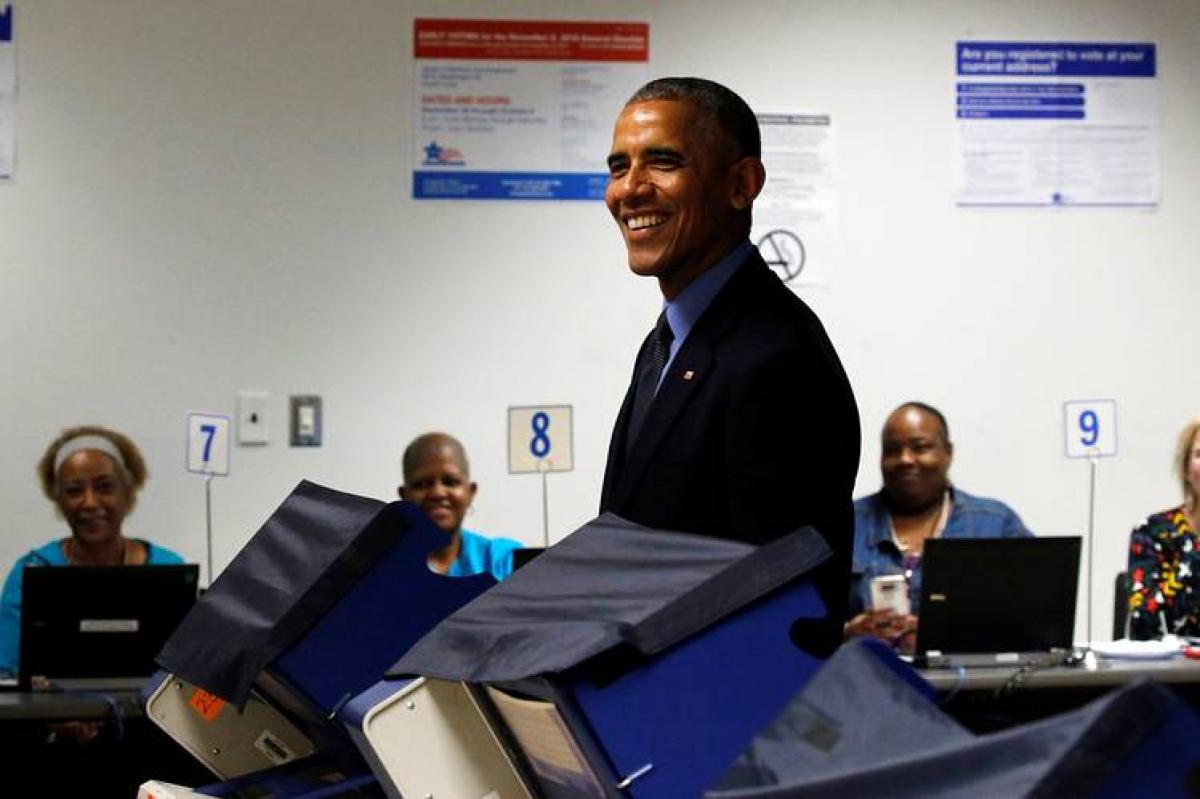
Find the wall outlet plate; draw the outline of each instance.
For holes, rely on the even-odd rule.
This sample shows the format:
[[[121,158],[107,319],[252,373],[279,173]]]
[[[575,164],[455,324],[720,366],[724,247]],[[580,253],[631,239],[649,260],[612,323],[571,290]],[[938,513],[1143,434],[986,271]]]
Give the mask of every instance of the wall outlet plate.
[[[270,398],[269,392],[244,390],[237,393],[237,442],[242,445],[264,445],[269,443],[268,406]]]

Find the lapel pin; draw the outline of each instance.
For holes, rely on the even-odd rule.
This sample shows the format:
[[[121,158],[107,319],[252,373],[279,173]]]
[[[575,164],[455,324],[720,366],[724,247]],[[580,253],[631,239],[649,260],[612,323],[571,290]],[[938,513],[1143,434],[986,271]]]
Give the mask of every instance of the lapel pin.
[[[686,381],[691,381],[694,377],[696,373],[692,370],[686,370],[683,375],[683,379]]]

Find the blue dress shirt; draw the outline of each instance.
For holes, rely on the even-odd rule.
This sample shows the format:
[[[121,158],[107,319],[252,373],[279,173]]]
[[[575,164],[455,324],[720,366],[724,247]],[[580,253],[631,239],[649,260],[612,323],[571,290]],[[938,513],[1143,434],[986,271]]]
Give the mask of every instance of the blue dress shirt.
[[[668,361],[661,375],[666,375],[675,357],[695,325],[716,296],[750,254],[753,246],[749,240],[745,240],[687,286],[673,299],[665,303],[665,313],[673,335]]]

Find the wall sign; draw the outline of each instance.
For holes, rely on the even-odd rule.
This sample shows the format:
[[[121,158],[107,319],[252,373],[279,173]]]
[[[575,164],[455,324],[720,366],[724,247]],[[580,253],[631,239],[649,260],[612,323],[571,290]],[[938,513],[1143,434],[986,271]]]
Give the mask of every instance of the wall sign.
[[[602,198],[609,179],[604,160],[610,146],[613,123],[628,97],[645,80],[649,51],[649,23],[641,22],[415,18],[414,23],[413,197],[417,199],[570,200]]]
[[[0,182],[11,180],[14,168],[15,138],[14,118],[15,114],[15,96],[17,87],[13,27],[13,12],[11,4],[0,0]]]
[[[762,141],[762,160],[767,173],[767,182],[755,202],[751,237],[763,258],[782,280],[793,286],[828,283],[833,279],[836,232],[835,142],[831,114],[791,111],[757,112]]]
[[[1114,400],[1076,400],[1064,403],[1065,454],[1069,458],[1110,457],[1117,455],[1116,404]]]
[[[566,472],[573,470],[573,453],[572,406],[566,405],[509,407],[508,414],[509,473],[533,473]]]
[[[1156,44],[1148,43],[1025,41],[958,41],[954,115],[957,121],[955,162],[957,203],[966,206],[1124,206],[1154,208],[1159,202],[1159,160]]]
[[[229,454],[231,417],[226,415],[198,413],[190,413],[188,418],[187,468],[189,472],[208,475],[229,475]]]

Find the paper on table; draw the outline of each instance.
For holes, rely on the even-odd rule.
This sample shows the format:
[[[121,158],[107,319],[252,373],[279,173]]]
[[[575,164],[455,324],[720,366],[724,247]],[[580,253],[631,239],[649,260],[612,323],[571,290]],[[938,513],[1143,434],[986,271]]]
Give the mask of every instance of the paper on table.
[[[1168,636],[1160,640],[1132,640],[1124,638],[1109,642],[1100,642],[1091,644],[1091,650],[1097,654],[1110,659],[1164,659],[1179,656],[1181,643],[1179,639],[1174,636]]]

